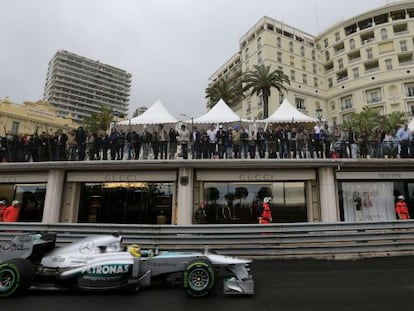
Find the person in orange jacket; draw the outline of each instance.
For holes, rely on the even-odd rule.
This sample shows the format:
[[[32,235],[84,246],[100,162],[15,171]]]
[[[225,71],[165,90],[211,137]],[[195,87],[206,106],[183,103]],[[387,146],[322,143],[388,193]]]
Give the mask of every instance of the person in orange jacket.
[[[14,200],[11,205],[7,207],[4,211],[3,216],[3,221],[6,222],[17,222],[19,217],[20,211],[20,202],[16,200]]]
[[[272,200],[272,198],[270,197],[265,197],[263,201],[263,208],[261,214],[259,218],[259,223],[262,224],[268,224],[272,222],[272,215],[270,207],[270,203]]]
[[[410,219],[410,217],[407,205],[405,201],[405,199],[403,195],[399,195],[401,196],[398,196],[398,200],[395,207],[397,215],[399,220],[403,220]]]
[[[0,222],[3,222],[3,215],[6,208],[6,202],[2,200],[0,202]]]

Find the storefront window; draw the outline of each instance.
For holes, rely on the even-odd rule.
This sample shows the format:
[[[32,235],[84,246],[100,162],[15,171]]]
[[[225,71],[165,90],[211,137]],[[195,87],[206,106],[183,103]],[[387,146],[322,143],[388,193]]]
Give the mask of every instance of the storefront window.
[[[146,224],[171,224],[172,212],[172,200],[174,187],[172,183],[156,183],[132,182],[130,183],[87,183],[82,186],[78,220],[80,222],[117,223]]]
[[[402,193],[401,191],[396,183],[385,181],[379,181],[377,182],[345,182],[341,183],[341,190],[339,194],[341,213],[341,219],[345,221],[353,221],[357,222],[362,221],[380,221],[395,220],[396,218],[394,206],[395,204],[395,197]]]
[[[257,223],[258,211],[260,205],[266,196],[273,196],[273,201],[271,205],[273,218],[273,222],[307,222],[307,214],[305,194],[305,186],[304,182],[275,182],[273,183],[247,183],[243,184],[235,183],[205,183],[204,188],[204,194],[206,209],[208,223]]]
[[[12,200],[17,200],[21,202],[21,208],[18,221],[25,222],[40,222],[42,221],[44,205],[46,190],[46,184],[0,184],[0,199],[5,200],[7,205],[11,204]]]

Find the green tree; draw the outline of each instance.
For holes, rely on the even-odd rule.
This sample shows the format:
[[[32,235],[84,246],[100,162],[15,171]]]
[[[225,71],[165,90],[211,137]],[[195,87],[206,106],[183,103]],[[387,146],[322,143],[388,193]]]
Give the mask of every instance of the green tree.
[[[107,105],[103,104],[101,104],[101,108],[99,113],[95,113],[90,116],[84,118],[83,121],[83,127],[89,131],[97,133],[100,131],[106,131],[109,129],[110,125],[114,118],[114,113],[112,109]]]
[[[407,124],[408,120],[404,112],[394,112],[384,117],[383,121],[382,126],[385,130],[396,130],[401,126],[405,124]]]
[[[348,121],[344,121],[343,127],[346,129],[353,128],[357,132],[361,133],[364,129],[370,132],[376,127],[381,124],[382,124],[383,118],[380,113],[379,110],[368,107],[364,107],[360,113],[352,113]]]
[[[263,65],[255,65],[252,71],[247,72],[243,80],[244,84],[243,91],[251,91],[250,95],[256,94],[257,96],[261,96],[263,101],[263,118],[267,118],[269,114],[268,111],[268,101],[271,94],[271,89],[274,88],[278,90],[281,93],[287,92],[285,84],[291,85],[289,79],[283,72],[279,70],[275,70],[271,71],[271,67]]]

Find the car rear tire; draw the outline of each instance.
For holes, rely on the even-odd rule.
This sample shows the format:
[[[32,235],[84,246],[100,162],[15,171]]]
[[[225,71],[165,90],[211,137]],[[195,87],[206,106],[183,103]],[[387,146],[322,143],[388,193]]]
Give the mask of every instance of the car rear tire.
[[[0,298],[7,297],[21,293],[28,289],[32,284],[34,277],[34,268],[31,262],[26,259],[20,258],[9,260],[1,264],[0,265]]]
[[[214,268],[208,260],[204,259],[196,259],[188,263],[184,271],[183,281],[185,290],[187,294],[193,297],[202,297],[208,295],[214,287],[215,283],[215,275]]]

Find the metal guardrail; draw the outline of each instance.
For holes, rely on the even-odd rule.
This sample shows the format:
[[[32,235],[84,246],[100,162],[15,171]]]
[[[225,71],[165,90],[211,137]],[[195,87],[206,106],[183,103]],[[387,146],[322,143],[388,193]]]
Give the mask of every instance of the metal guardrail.
[[[138,243],[144,248],[157,246],[165,250],[201,250],[207,247],[221,254],[242,256],[251,258],[260,257],[287,258],[310,258],[343,259],[398,255],[414,255],[414,221],[404,221],[349,223],[303,223],[259,225],[200,225],[182,226],[160,225],[76,224],[58,223],[54,224],[32,223],[0,223],[0,242],[11,239],[14,235],[35,232],[57,232],[57,242],[60,246],[92,235],[111,234],[118,233],[124,236],[125,243]]]

